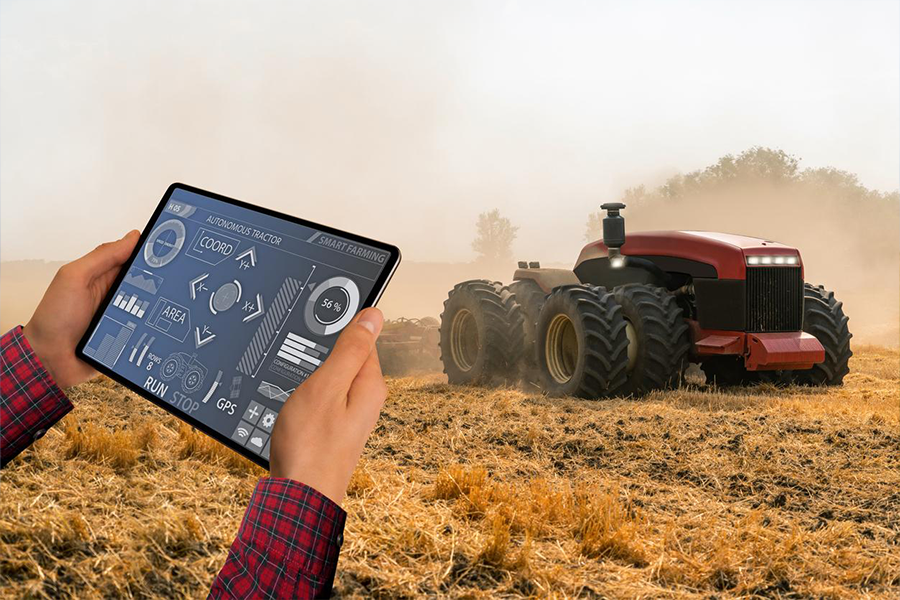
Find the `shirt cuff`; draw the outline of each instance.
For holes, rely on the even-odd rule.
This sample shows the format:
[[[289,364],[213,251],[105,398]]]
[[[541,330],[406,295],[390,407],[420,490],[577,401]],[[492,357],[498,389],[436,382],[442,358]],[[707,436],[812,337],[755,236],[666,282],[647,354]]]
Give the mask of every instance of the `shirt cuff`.
[[[331,575],[335,570],[342,543],[346,512],[334,502],[314,489],[291,479],[264,477],[258,482],[238,534],[238,539],[245,544],[268,556],[281,560],[287,565],[295,566],[305,574],[318,579],[324,574]]]
[[[23,333],[22,327],[18,326],[0,337],[0,358],[2,362],[2,380],[0,384],[0,394],[2,401],[4,459],[9,459],[8,454],[14,454],[42,436],[53,425],[74,408],[71,402],[37,357]]]

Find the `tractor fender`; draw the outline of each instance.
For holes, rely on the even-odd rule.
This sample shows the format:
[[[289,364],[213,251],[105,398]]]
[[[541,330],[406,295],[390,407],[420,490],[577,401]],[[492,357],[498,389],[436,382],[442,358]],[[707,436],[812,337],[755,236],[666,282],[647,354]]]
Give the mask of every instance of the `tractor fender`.
[[[525,280],[529,279],[535,281],[544,292],[549,294],[554,288],[565,285],[580,285],[581,282],[572,270],[552,268],[520,268],[515,271],[513,278],[515,280]]]

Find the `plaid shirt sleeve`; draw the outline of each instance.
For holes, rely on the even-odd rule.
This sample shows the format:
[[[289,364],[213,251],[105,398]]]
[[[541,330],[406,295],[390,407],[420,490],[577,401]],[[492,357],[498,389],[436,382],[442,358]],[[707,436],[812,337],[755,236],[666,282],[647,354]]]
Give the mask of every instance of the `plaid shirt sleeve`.
[[[37,358],[19,326],[0,337],[0,466],[6,464],[42,435],[74,407]]]
[[[339,506],[314,489],[293,480],[280,478],[263,478],[258,482],[236,538],[231,547],[225,564],[215,581],[209,595],[210,599],[235,598],[321,598],[330,596],[339,553],[343,540],[343,531],[346,514]]]

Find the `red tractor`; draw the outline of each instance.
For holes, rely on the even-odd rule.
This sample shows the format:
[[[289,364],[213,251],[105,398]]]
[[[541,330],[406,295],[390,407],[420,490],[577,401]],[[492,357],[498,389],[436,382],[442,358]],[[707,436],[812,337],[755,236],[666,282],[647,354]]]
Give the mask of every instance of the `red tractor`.
[[[593,398],[621,395],[638,395],[679,385],[689,362],[699,363],[708,380],[721,386],[742,385],[763,381],[809,385],[840,385],[849,368],[851,334],[841,304],[830,291],[804,282],[803,264],[798,250],[772,241],[738,235],[697,231],[666,231],[629,234],[626,241],[622,203],[604,204],[603,239],[584,246],[573,270],[540,268],[538,263],[520,263],[510,286],[485,280],[466,281],[454,287],[444,305],[440,334],[441,358],[450,384],[510,383],[525,378],[538,384],[546,393]]]

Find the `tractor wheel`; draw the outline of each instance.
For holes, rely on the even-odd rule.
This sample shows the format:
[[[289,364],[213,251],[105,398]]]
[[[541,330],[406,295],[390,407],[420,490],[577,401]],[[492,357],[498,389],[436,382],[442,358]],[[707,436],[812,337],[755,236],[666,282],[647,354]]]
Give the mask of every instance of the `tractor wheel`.
[[[484,280],[471,280],[456,285],[445,302],[441,320],[440,337],[441,359],[450,384],[485,384],[498,383],[515,377],[522,349],[521,336],[516,337],[515,330],[521,330],[521,323],[517,322],[517,327],[511,327],[510,319],[516,320],[514,297],[507,291],[504,295],[501,283]]]
[[[848,318],[842,310],[842,303],[836,299],[834,293],[821,286],[804,285],[804,310],[803,331],[815,336],[825,349],[825,362],[814,365],[811,369],[785,372],[795,384],[814,386],[837,386],[842,384],[844,376],[849,373],[849,360],[852,355],[850,340],[852,336],[848,328]]]
[[[662,287],[639,284],[629,284],[614,289],[615,300],[622,306],[622,313],[627,323],[626,332],[629,341],[627,379],[623,387],[617,389],[617,394],[641,396],[652,391],[677,386],[681,382],[684,370],[688,363],[688,354],[691,345],[688,326],[674,296]]]
[[[181,366],[176,356],[169,356],[162,364],[160,368],[160,378],[164,381],[169,381],[176,377],[181,370]]]
[[[506,371],[501,375],[510,383],[515,383],[519,381],[525,370],[524,362],[526,349],[525,338],[525,315],[523,307],[517,301],[516,295],[506,286],[495,284],[497,290],[506,313],[506,334],[505,361],[507,366]]]
[[[515,301],[520,305],[523,318],[523,366],[525,371],[523,375],[527,377],[536,365],[536,328],[540,312],[547,295],[535,281],[527,279],[514,282],[507,287],[515,296]]]
[[[183,388],[187,393],[191,393],[197,390],[202,384],[204,377],[203,373],[195,367],[190,367],[185,373],[182,379]]]
[[[537,326],[537,349],[538,369],[543,389],[551,395],[568,395],[591,399],[614,395],[626,381],[628,361],[628,340],[626,334],[626,324],[621,307],[616,301],[614,295],[603,288],[584,285],[568,285],[556,288],[547,298],[541,310]]]

